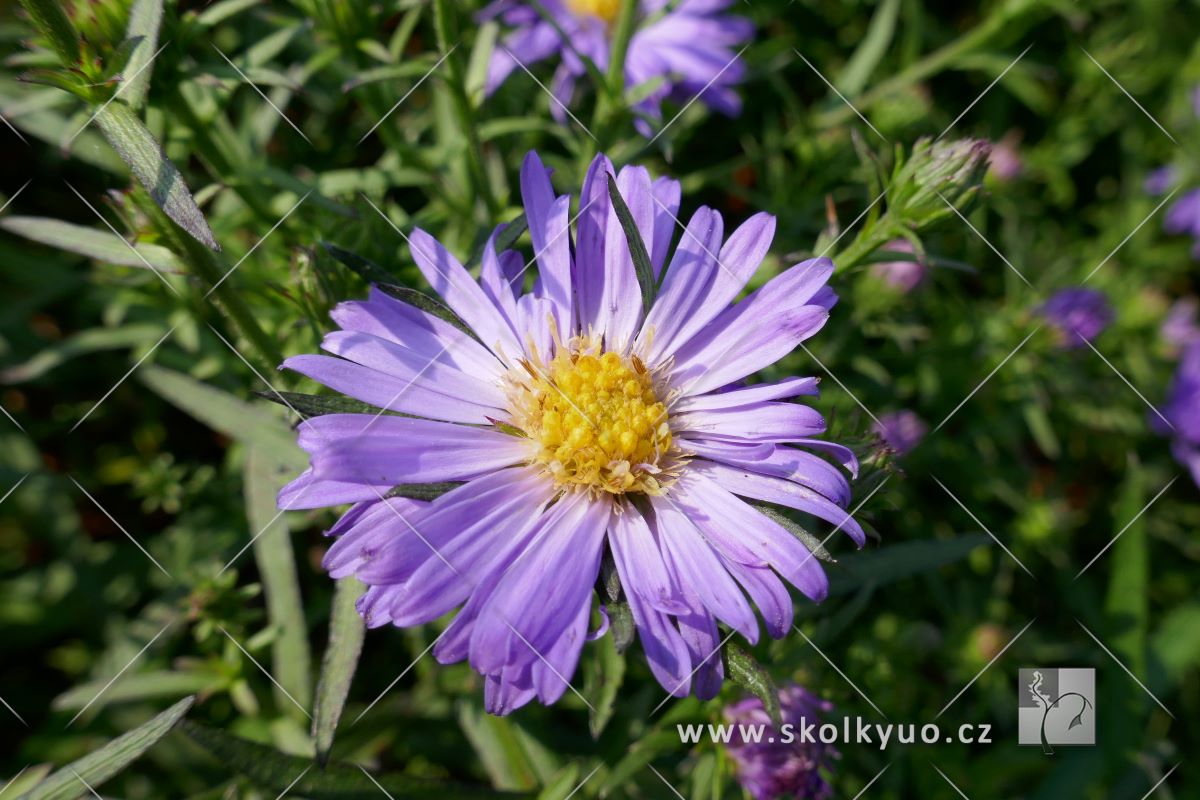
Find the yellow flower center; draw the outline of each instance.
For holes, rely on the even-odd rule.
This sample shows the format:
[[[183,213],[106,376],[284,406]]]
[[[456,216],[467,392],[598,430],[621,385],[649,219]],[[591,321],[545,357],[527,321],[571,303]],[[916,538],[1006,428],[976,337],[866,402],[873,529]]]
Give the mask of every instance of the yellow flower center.
[[[672,440],[666,406],[657,397],[653,377],[638,357],[580,347],[561,347],[553,360],[541,367],[525,361],[526,373],[517,382],[514,398],[514,422],[539,445],[535,461],[543,465],[559,485],[618,494],[633,492],[660,494]]]
[[[620,10],[621,0],[567,0],[567,5],[571,11],[580,16],[591,16],[602,20],[605,24],[610,25],[614,23]]]

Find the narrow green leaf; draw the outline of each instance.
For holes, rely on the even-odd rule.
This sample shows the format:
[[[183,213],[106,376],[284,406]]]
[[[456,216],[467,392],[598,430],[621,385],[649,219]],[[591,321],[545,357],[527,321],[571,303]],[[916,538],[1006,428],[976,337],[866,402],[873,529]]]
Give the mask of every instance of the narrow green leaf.
[[[391,796],[408,800],[495,800],[499,798],[527,798],[532,795],[505,793],[486,788],[414,778],[406,775],[381,775],[369,777],[358,767],[333,763],[321,770],[313,768],[312,760],[283,754],[269,747],[230,735],[220,730],[185,721],[180,729],[217,760],[223,768],[241,774],[271,792],[273,796],[287,790],[289,795],[314,800],[380,800],[380,787]]]
[[[864,36],[835,83],[843,94],[852,98],[863,90],[880,61],[886,52],[894,34],[900,6],[899,0],[884,0],[878,7]]]
[[[643,311],[648,314],[654,302],[656,290],[654,272],[644,242],[628,207],[618,190],[616,178],[609,172],[608,179],[608,192],[616,215],[622,227],[641,290]]]
[[[583,682],[580,693],[589,700],[591,707],[589,711],[589,729],[594,739],[598,739],[614,713],[616,697],[624,678],[626,665],[624,656],[618,650],[613,637],[605,635],[599,638],[591,648],[592,652],[583,660]]]
[[[836,559],[831,555],[823,545],[822,540],[809,532],[799,524],[772,506],[763,503],[753,502],[749,503],[765,516],[775,522],[798,538],[817,559],[830,563],[837,563]]]
[[[0,383],[19,383],[35,379],[74,358],[96,352],[151,344],[163,334],[158,323],[138,323],[114,328],[95,328],[87,329],[43,349],[28,360],[0,371]]]
[[[307,457],[296,445],[294,435],[285,421],[270,411],[270,407],[253,405],[182,373],[153,365],[143,365],[137,372],[140,379],[164,399],[215,430],[224,434],[260,448],[264,457],[281,466],[286,465],[293,472],[302,471],[307,465]]]
[[[1107,635],[1105,641],[1129,668],[1137,674],[1143,674],[1146,660],[1145,652],[1149,612],[1148,604],[1149,558],[1145,517],[1142,513],[1147,499],[1142,470],[1134,458],[1129,458],[1125,477],[1118,492],[1113,512],[1114,535],[1123,530],[1110,552],[1103,556],[1110,570],[1105,607]]]
[[[213,250],[220,249],[201,211],[197,206],[180,173],[168,158],[160,145],[132,108],[119,99],[108,103],[97,113],[95,120],[104,136],[158,205],[172,220],[197,240]]]
[[[305,417],[344,413],[377,414],[382,410],[361,401],[339,395],[312,395],[303,393],[257,390],[253,393],[261,398],[283,406]],[[397,412],[385,411],[384,414],[407,416]]]
[[[528,228],[528,223],[525,215],[523,212],[507,224],[497,237],[493,247],[498,254],[513,248],[520,237]],[[468,267],[478,264],[482,259],[482,248],[468,263]]]
[[[839,563],[843,569],[830,573],[830,596],[855,590],[868,583],[881,585],[939,568],[964,558],[977,547],[993,543],[983,532],[956,536],[949,540],[922,540],[906,542],[843,558]]]
[[[419,500],[432,500],[464,484],[460,482],[440,482],[424,484],[402,484],[394,487],[388,491],[385,497],[402,497]]]
[[[755,660],[753,656],[731,641],[725,644],[723,649],[728,676],[738,685],[761,700],[767,713],[776,726],[781,724],[781,710],[778,690],[766,669]]]
[[[121,90],[121,99],[137,110],[143,105],[150,85],[152,62],[157,50],[159,33],[163,15],[163,0],[134,0],[131,7],[126,36],[133,43],[133,49],[123,69],[123,75],[127,76]]]
[[[323,657],[320,676],[317,686],[312,731],[318,762],[323,766],[327,763],[335,732],[346,701],[361,652],[365,630],[364,623],[356,608],[356,602],[365,589],[364,585],[351,575],[337,581],[331,615],[329,641]]]
[[[121,771],[144,753],[180,722],[193,703],[193,696],[180,701],[142,725],[118,737],[99,749],[59,770],[24,796],[22,800],[73,800],[88,793],[82,781],[95,788]]]
[[[20,798],[28,791],[40,783],[51,772],[53,764],[39,764],[27,768],[19,772],[0,788],[0,799],[6,795],[11,798]]]
[[[370,283],[377,284],[395,284],[397,277],[382,267],[363,257],[328,242],[322,242],[321,246],[334,259],[351,270]]]
[[[8,216],[0,219],[0,228],[28,239],[66,251],[107,263],[145,269],[149,267],[165,273],[178,273],[183,271],[183,265],[173,252],[159,245],[148,243],[131,244],[110,232],[53,219],[40,217]]]
[[[77,66],[80,60],[80,49],[81,37],[59,0],[20,0],[38,30],[48,41],[64,67],[73,68]]]
[[[108,705],[157,699],[174,699],[184,696],[212,691],[220,687],[224,679],[214,672],[149,671],[131,674],[125,679],[109,685],[110,680],[99,680],[77,685],[55,698],[51,707],[60,711],[74,711],[88,706],[90,712]]]
[[[624,653],[632,643],[635,635],[635,628],[630,607],[625,600],[606,603],[606,607],[610,620],[610,634],[618,653]]]
[[[537,778],[523,748],[516,724],[506,717],[498,717],[487,714],[467,703],[462,703],[459,708],[458,718],[460,726],[478,756],[483,767],[496,788],[510,790],[530,790],[538,785]]]
[[[546,785],[542,792],[538,795],[537,800],[568,800],[573,794],[579,783],[579,766],[575,763],[570,763],[559,771]]]
[[[269,621],[275,631],[272,647],[272,675],[279,685],[273,685],[278,707],[290,714],[301,713],[297,703],[307,711],[312,704],[311,655],[292,543],[286,516],[278,513],[276,506],[276,492],[290,477],[290,467],[271,460],[258,446],[251,444],[247,449],[244,473],[244,499],[254,555],[263,588]]]

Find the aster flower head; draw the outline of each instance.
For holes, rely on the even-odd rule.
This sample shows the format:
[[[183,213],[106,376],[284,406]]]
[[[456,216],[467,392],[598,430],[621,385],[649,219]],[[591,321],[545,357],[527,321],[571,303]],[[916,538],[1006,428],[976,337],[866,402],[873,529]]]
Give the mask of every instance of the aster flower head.
[[[922,227],[954,214],[947,204],[959,207],[966,205],[977,195],[987,168],[992,146],[988,141],[979,139],[943,140],[934,141],[923,137],[914,144],[910,155],[897,171],[888,194],[888,203],[915,227]]]
[[[1091,342],[1113,322],[1114,313],[1107,297],[1102,291],[1081,287],[1071,287],[1055,293],[1037,311],[1057,333],[1063,349],[1072,349],[1084,346],[1085,342]]]
[[[888,446],[899,455],[904,455],[916,447],[928,432],[928,425],[915,412],[906,409],[882,415],[873,426],[874,432],[881,437]]]
[[[733,117],[741,111],[741,99],[733,88],[744,79],[745,67],[738,55],[738,47],[752,37],[753,27],[749,20],[725,13],[734,0],[640,0],[637,9],[637,29],[630,40],[625,63],[625,85],[630,91],[645,86],[644,95],[632,109],[647,118],[661,120],[661,103],[668,99],[683,104],[695,98],[716,111]],[[591,60],[602,73],[608,70],[614,30],[622,0],[542,0],[537,4],[520,0],[497,0],[481,12],[480,19],[497,19],[511,30],[492,54],[485,89],[490,96],[514,71],[555,56],[561,59],[549,87],[558,102],[551,103],[551,112],[559,122],[565,122],[579,79],[588,72],[583,59]],[[637,126],[646,135],[651,130],[643,118]]]
[[[912,254],[914,258],[872,263],[871,270],[872,274],[884,281],[887,285],[901,293],[906,294],[919,286],[927,276],[928,268],[925,262],[917,257],[915,247],[909,240],[901,238],[890,241],[882,249],[891,252]]]
[[[1159,434],[1172,437],[1171,449],[1175,459],[1189,470],[1195,483],[1200,487],[1200,343],[1193,343],[1185,351],[1169,388],[1166,402],[1155,411],[1148,412],[1150,425]]]
[[[499,227],[484,246],[478,280],[438,240],[418,229],[409,238],[412,259],[452,312],[454,324],[374,288],[367,300],[342,303],[331,314],[341,329],[327,335],[321,347],[333,355],[295,355],[283,365],[382,411],[378,414],[330,414],[305,421],[298,436],[312,466],[279,493],[280,507],[303,509],[353,503],[330,532],[335,539],[323,562],[333,577],[355,575],[369,587],[358,604],[369,626],[424,624],[459,609],[432,652],[443,664],[465,660],[485,678],[486,708],[501,715],[536,699],[550,705],[567,691],[588,633],[601,559],[610,554],[652,672],[670,694],[714,697],[723,679],[718,622],[757,641],[756,605],[769,635],[782,638],[792,623],[792,600],[785,582],[818,602],[827,594],[827,576],[801,540],[750,504],[759,501],[789,507],[842,528],[861,546],[865,533],[845,511],[851,495],[846,477],[826,456],[852,472],[858,468],[850,449],[818,438],[826,423],[812,407],[785,399],[815,395],[817,379],[805,376],[746,386],[745,381],[822,328],[837,298],[827,285],[833,265],[823,257],[796,264],[734,304],[771,245],[776,221],[758,213],[727,236],[719,213],[699,208],[672,250],[681,185],[628,166],[614,178],[660,286],[647,312],[628,240],[609,195],[610,161],[598,156],[587,173],[574,217],[569,196],[556,196],[543,163],[531,152],[521,171],[521,189],[535,258],[496,248]],[[455,486],[431,500],[386,496],[393,488],[442,482]],[[537,264],[537,281],[524,293],[524,270]]]
[[[1009,134],[993,145],[989,159],[989,173],[999,181],[1006,182],[1017,178],[1023,170],[1023,164],[1018,147],[1019,137],[1015,135]]]
[[[759,742],[742,736],[742,728],[735,727],[731,740],[726,747],[736,766],[738,781],[755,800],[771,800],[782,797],[804,798],[808,800],[821,800],[832,796],[832,789],[822,772],[828,772],[838,752],[830,745],[819,742],[801,742],[798,735],[791,741],[777,734],[771,742],[769,734],[764,734]],[[832,704],[811,694],[799,685],[790,684],[779,692],[783,724],[790,724],[794,732],[812,725],[819,727],[823,716],[832,711]],[[748,698],[726,708],[725,715],[727,722],[735,726],[762,726],[772,730],[771,720],[759,698]]]

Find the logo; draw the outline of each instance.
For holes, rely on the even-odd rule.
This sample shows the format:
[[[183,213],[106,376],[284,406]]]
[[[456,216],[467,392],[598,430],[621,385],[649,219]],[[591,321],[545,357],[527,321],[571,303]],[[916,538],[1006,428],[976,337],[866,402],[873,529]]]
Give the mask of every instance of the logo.
[[[1046,754],[1052,754],[1054,745],[1067,746],[1094,745],[1096,716],[1095,703],[1095,671],[1090,668],[1031,668],[1019,670],[1018,701],[1019,745],[1040,745]]]

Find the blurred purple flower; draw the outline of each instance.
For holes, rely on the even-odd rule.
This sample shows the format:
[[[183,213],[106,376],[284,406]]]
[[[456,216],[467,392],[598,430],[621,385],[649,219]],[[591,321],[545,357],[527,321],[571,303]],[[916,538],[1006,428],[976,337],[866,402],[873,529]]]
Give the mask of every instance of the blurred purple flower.
[[[909,293],[923,282],[928,272],[926,264],[917,259],[915,247],[906,239],[900,238],[889,242],[882,248],[887,251],[913,254],[915,258],[873,263],[871,272],[893,288],[903,293]]]
[[[1175,174],[1174,170],[1171,166],[1167,165],[1156,168],[1147,175],[1143,187],[1146,193],[1152,196],[1158,196],[1167,192],[1171,187],[1175,180]]]
[[[793,741],[782,741],[788,737],[775,732],[769,716],[758,698],[748,698],[726,708],[725,717],[729,724],[736,726],[763,726],[761,740],[753,741],[755,735],[743,736],[743,728],[735,728],[726,749],[734,761],[739,782],[755,800],[773,800],[784,796],[810,800],[823,800],[832,796],[832,788],[821,772],[829,770],[837,752],[830,744],[800,741],[800,729],[810,726],[820,727],[822,715],[832,711],[832,704],[813,695],[798,685],[790,684],[780,691],[782,722],[791,726]],[[766,741],[773,735],[774,741]]]
[[[1160,328],[1160,333],[1167,342],[1176,348],[1183,349],[1196,342],[1200,341],[1200,327],[1197,323],[1197,315],[1200,310],[1196,299],[1190,297],[1177,300],[1170,309]]]
[[[1113,322],[1114,314],[1107,297],[1102,291],[1081,287],[1072,287],[1058,291],[1040,307],[1038,312],[1059,334],[1061,345],[1067,349],[1077,348],[1093,340]]]
[[[993,146],[989,160],[989,171],[997,179],[1001,181],[1008,181],[1017,177],[1022,172],[1022,162],[1016,144],[1016,137],[1007,136]]]
[[[1186,350],[1169,387],[1166,402],[1155,412],[1149,412],[1149,422],[1152,429],[1161,435],[1173,437],[1171,449],[1175,458],[1189,470],[1195,483],[1200,487],[1200,343],[1194,343]]]
[[[873,431],[881,437],[893,451],[900,455],[904,455],[916,447],[928,432],[928,425],[914,412],[910,410],[901,410],[882,415],[872,427]]]
[[[1200,187],[1184,193],[1168,210],[1164,223],[1164,229],[1169,233],[1190,235],[1195,241],[1192,251],[1193,258],[1200,259]]]
[[[747,19],[723,13],[734,0],[640,0],[638,26],[630,42],[625,64],[626,89],[633,89],[654,80],[662,81],[632,108],[652,120],[661,120],[661,102],[668,98],[684,104],[698,97],[705,105],[731,117],[741,113],[741,100],[733,87],[742,81],[746,68],[737,54],[738,46],[752,38],[754,25]],[[601,72],[607,71],[611,48],[611,33],[621,7],[621,0],[542,0],[540,5],[553,24],[539,13],[534,4],[517,0],[496,0],[479,13],[480,20],[497,18],[511,29],[494,51],[487,75],[485,91],[490,96],[514,70],[557,55],[561,60],[549,87],[558,102],[551,104],[551,112],[561,124],[566,122],[577,81],[587,73],[581,57],[592,60]],[[648,135],[651,127],[639,119],[638,130]]]

